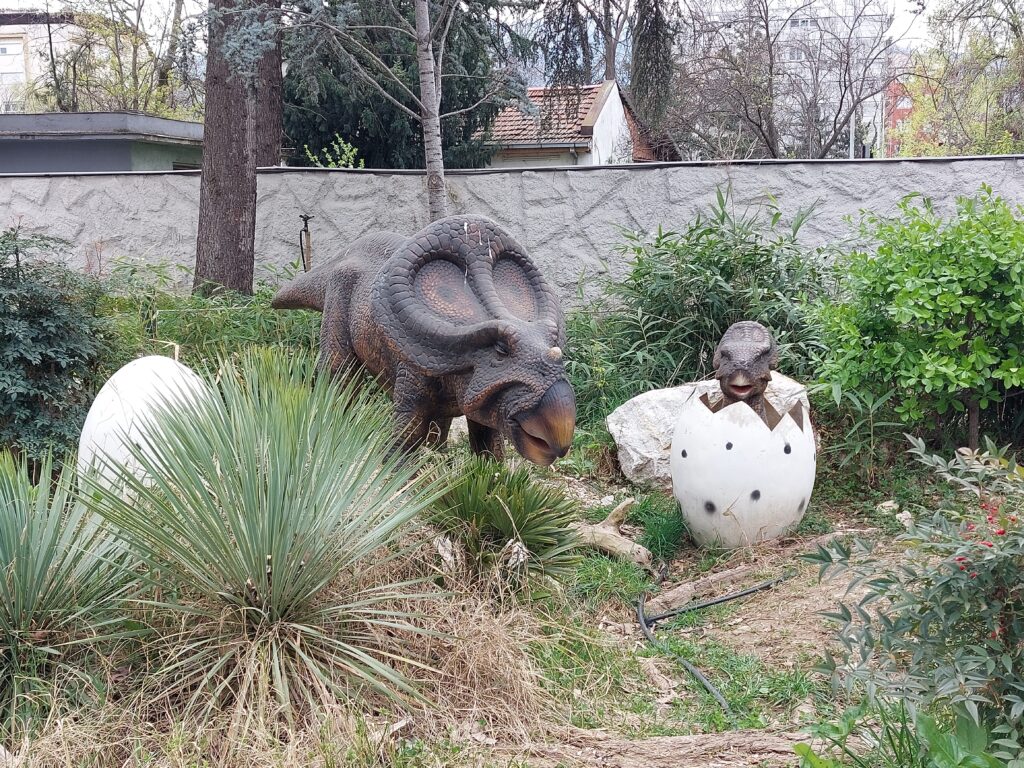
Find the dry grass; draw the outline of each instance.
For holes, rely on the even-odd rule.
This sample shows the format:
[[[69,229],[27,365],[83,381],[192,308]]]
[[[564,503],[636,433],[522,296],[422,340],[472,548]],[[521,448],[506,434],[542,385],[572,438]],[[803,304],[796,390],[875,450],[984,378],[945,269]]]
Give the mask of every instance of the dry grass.
[[[461,743],[467,747],[465,758],[494,744],[523,744],[542,736],[556,706],[544,689],[528,648],[542,637],[537,620],[526,608],[507,600],[503,605],[492,600],[485,588],[463,584],[439,586],[428,534],[422,531],[398,553],[383,553],[366,572],[345,575],[331,590],[346,590],[412,581],[424,596],[389,607],[414,610],[417,633],[373,626],[356,628],[367,635],[378,658],[407,659],[392,663],[414,683],[426,701],[406,700],[403,705],[369,690],[350,691],[350,699],[325,701],[301,721],[288,725],[271,713],[239,722],[231,705],[212,717],[191,717],[184,709],[182,692],[159,687],[160,675],[145,675],[145,663],[157,663],[180,642],[188,642],[198,628],[162,626],[162,635],[145,643],[135,658],[136,668],[128,670],[102,659],[110,678],[104,687],[118,697],[114,700],[76,708],[73,688],[56,697],[57,705],[30,741],[9,746],[20,768],[62,766],[156,766],[163,768],[323,766],[329,768],[360,768],[405,766],[398,758],[410,743]],[[265,660],[250,658],[245,662],[255,670]],[[450,756],[438,759],[437,766],[456,764]],[[427,757],[409,765],[434,765]]]

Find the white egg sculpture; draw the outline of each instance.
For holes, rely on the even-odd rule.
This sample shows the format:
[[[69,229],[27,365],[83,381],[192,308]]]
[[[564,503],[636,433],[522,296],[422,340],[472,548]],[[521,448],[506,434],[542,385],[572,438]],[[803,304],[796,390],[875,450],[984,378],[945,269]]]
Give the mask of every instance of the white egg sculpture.
[[[781,415],[766,398],[768,424],[746,403],[738,402],[727,405],[695,393],[681,409],[673,436],[670,460],[673,490],[694,540],[700,545],[712,545],[730,549],[752,545],[781,536],[797,526],[806,511],[814,484],[816,468],[816,442],[806,406],[798,400]]]
[[[101,389],[89,410],[80,438],[78,456],[78,471],[84,473],[94,466],[98,469],[101,482],[108,483],[113,479],[105,461],[121,462],[140,478],[145,476],[138,462],[134,459],[130,445],[143,446],[147,443],[142,437],[151,431],[153,411],[164,404],[189,403],[212,394],[212,388],[189,368],[168,357],[148,356],[131,362],[114,373]]]

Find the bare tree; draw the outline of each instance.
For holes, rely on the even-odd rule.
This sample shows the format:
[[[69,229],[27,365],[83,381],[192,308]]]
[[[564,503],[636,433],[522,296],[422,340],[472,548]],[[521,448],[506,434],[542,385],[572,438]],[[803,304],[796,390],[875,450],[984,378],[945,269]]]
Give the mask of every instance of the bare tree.
[[[930,20],[930,44],[915,51],[912,60],[916,76],[904,83],[902,95],[912,107],[894,134],[894,144],[901,154],[934,155],[1018,153],[1024,148],[1024,43],[1021,37],[1021,18],[1024,3],[1002,0],[995,2],[949,2],[935,8]]]
[[[838,154],[844,142],[858,140],[855,124],[869,106],[879,123],[886,88],[910,70],[892,65],[899,41],[889,35],[892,17],[882,0],[799,0],[787,2],[747,0],[740,6],[717,7],[689,0],[686,16],[687,33],[677,67],[686,87],[676,86],[669,127],[678,142],[699,157],[721,157],[723,152],[774,158],[793,156],[820,158]]]
[[[634,22],[633,0],[550,0],[543,5],[543,37],[549,60],[549,80],[554,85],[567,85],[590,82],[594,79],[616,80],[618,76],[618,63],[622,47],[627,44]],[[600,68],[595,70],[591,41],[595,36],[599,44]]]
[[[373,16],[364,8],[347,5],[337,10],[317,5],[307,10],[295,9],[285,12],[291,34],[307,35],[305,47],[312,50],[319,46],[327,46],[349,63],[353,72],[376,90],[378,94],[421,125],[427,175],[428,212],[432,221],[447,215],[448,201],[441,136],[442,119],[473,110],[487,103],[507,103],[522,91],[510,67],[494,67],[489,75],[467,73],[458,76],[476,78],[487,77],[487,88],[474,104],[452,111],[443,112],[441,102],[443,73],[448,39],[465,15],[471,13],[486,17],[495,30],[493,55],[500,58],[503,51],[499,41],[514,34],[503,19],[503,12],[509,10],[509,4],[480,2],[463,3],[458,0],[411,0],[411,20],[409,16],[410,5],[399,0],[385,0],[374,5]],[[418,89],[408,86],[403,76],[408,64],[402,53],[409,43],[413,43],[418,74]]]
[[[54,107],[60,111],[99,111],[130,110],[165,115],[191,115],[198,111],[198,101],[178,98],[175,71],[178,65],[179,44],[185,11],[185,0],[175,0],[168,19],[160,9],[148,6],[146,0],[79,0],[59,14],[59,41],[55,33],[57,25],[51,21],[47,25],[47,76],[36,95],[45,99],[48,95]]]

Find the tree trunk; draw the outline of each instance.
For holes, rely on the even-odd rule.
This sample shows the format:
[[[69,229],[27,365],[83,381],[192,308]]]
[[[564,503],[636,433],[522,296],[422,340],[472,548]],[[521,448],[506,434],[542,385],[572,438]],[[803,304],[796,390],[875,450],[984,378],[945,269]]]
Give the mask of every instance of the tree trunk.
[[[617,41],[615,37],[610,0],[603,0],[602,29],[604,44],[604,80],[616,80],[616,67]]]
[[[159,86],[166,87],[170,84],[170,74],[174,65],[180,41],[182,16],[183,12],[184,0],[175,0],[166,53],[157,64],[157,81]],[[173,106],[173,94],[168,94],[168,103]]]
[[[281,159],[283,124],[283,87],[281,31],[278,27],[274,46],[260,60],[257,72],[257,140],[256,161],[258,167],[268,167],[281,165]],[[270,0],[269,4],[272,9],[279,10],[281,6],[281,0]]]
[[[415,0],[415,11],[417,50],[417,60],[419,72],[420,100],[422,105],[421,116],[425,155],[425,165],[427,177],[428,211],[430,220],[434,221],[447,216],[447,193],[445,184],[439,111],[440,94],[435,81],[435,64],[433,51],[428,0]]]
[[[209,39],[206,69],[206,92],[204,116],[204,143],[196,263],[193,292],[209,294],[224,288],[251,295],[253,287],[256,192],[256,122],[257,102],[254,84],[238,76],[233,77],[222,50],[224,20],[214,14],[209,21]],[[212,10],[224,10],[233,7],[231,0],[211,0]]]
[[[978,451],[980,443],[980,407],[976,396],[973,392],[968,395],[966,404],[968,417],[968,447],[973,451]]]

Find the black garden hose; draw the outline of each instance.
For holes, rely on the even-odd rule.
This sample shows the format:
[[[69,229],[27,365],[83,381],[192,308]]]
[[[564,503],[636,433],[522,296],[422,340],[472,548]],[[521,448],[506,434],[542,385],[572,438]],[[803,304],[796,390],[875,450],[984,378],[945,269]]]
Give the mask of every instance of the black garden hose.
[[[701,602],[695,602],[649,618],[645,613],[646,593],[641,594],[637,603],[637,616],[641,630],[648,641],[656,648],[672,655],[693,677],[699,681],[718,703],[727,715],[731,715],[731,710],[723,695],[697,667],[684,657],[672,651],[659,642],[653,632],[654,625],[662,620],[735,600],[774,587],[791,577],[792,573],[781,576],[740,591]],[[663,566],[654,584],[659,585],[665,580],[666,570]]]

